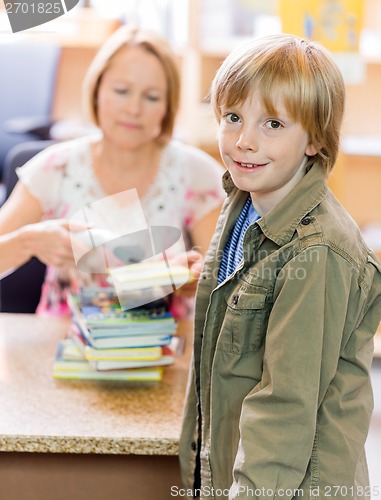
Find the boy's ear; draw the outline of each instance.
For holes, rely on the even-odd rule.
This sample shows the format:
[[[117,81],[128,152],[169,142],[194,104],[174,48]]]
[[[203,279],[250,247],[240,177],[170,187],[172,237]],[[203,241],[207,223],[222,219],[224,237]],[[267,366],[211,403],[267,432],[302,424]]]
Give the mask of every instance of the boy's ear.
[[[305,153],[308,156],[315,156],[320,150],[322,146],[320,145],[316,145],[312,143],[309,143],[307,146]]]

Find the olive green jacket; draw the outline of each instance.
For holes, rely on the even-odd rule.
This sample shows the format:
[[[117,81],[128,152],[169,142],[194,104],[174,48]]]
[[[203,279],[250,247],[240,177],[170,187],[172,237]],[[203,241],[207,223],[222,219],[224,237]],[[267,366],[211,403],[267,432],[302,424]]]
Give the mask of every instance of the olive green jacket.
[[[230,498],[270,500],[276,496],[288,499],[297,496],[305,498],[366,498],[369,494],[368,474],[364,450],[373,404],[371,384],[369,374],[373,351],[373,337],[381,318],[381,268],[376,256],[366,246],[356,225],[326,186],[324,176],[318,166],[313,166],[300,182],[271,212],[249,227],[244,238],[244,259],[234,274],[217,287],[218,268],[227,238],[247,196],[235,187],[227,171],[224,175],[224,186],[228,194],[201,275],[196,301],[193,368],[189,381],[180,448],[180,457],[185,497],[192,498],[191,491],[194,484],[197,452],[200,460],[201,488],[195,493],[202,498]]]

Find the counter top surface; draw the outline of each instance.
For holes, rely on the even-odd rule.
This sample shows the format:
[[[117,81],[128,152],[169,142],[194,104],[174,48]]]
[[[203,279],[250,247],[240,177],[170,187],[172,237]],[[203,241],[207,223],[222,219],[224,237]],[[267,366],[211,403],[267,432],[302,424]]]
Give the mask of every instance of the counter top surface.
[[[192,321],[187,321],[180,325],[179,335],[187,336],[185,354],[175,357],[175,364],[165,368],[163,381],[154,383],[65,380],[55,380],[52,376],[52,367],[57,341],[65,336],[69,324],[68,320],[39,317],[32,315],[0,314],[0,451],[72,453],[167,455],[178,455],[178,443],[181,426],[181,417],[190,361]]]

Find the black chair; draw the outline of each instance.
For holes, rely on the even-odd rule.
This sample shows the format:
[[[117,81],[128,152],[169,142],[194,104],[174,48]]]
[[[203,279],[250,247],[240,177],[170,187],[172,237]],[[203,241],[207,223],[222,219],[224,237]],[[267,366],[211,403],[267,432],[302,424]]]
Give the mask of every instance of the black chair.
[[[33,257],[31,260],[9,275],[0,280],[0,311],[14,313],[34,313],[39,302],[41,293],[41,289],[44,279],[46,270],[46,266],[37,259]],[[6,158],[4,164],[4,177],[6,193],[7,198],[18,180],[15,170],[24,164],[31,158],[46,147],[55,142],[53,141],[33,141],[20,144],[11,149]]]
[[[0,66],[2,70],[2,75],[0,79],[0,94],[2,98],[0,109],[0,180],[2,179],[5,157],[12,147],[21,142],[50,139],[50,128],[53,123],[52,116],[52,108],[57,72],[61,50],[56,44],[49,42],[16,40],[11,43],[0,41]]]

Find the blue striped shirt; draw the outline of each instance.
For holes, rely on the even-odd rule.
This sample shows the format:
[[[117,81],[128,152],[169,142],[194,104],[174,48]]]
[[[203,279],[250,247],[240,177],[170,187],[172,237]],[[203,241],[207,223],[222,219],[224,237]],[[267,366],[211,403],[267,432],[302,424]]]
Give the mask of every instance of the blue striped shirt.
[[[232,229],[225,246],[219,270],[218,279],[218,284],[222,283],[225,279],[233,273],[243,258],[243,241],[246,231],[250,225],[260,218],[252,204],[251,198],[249,195]]]

